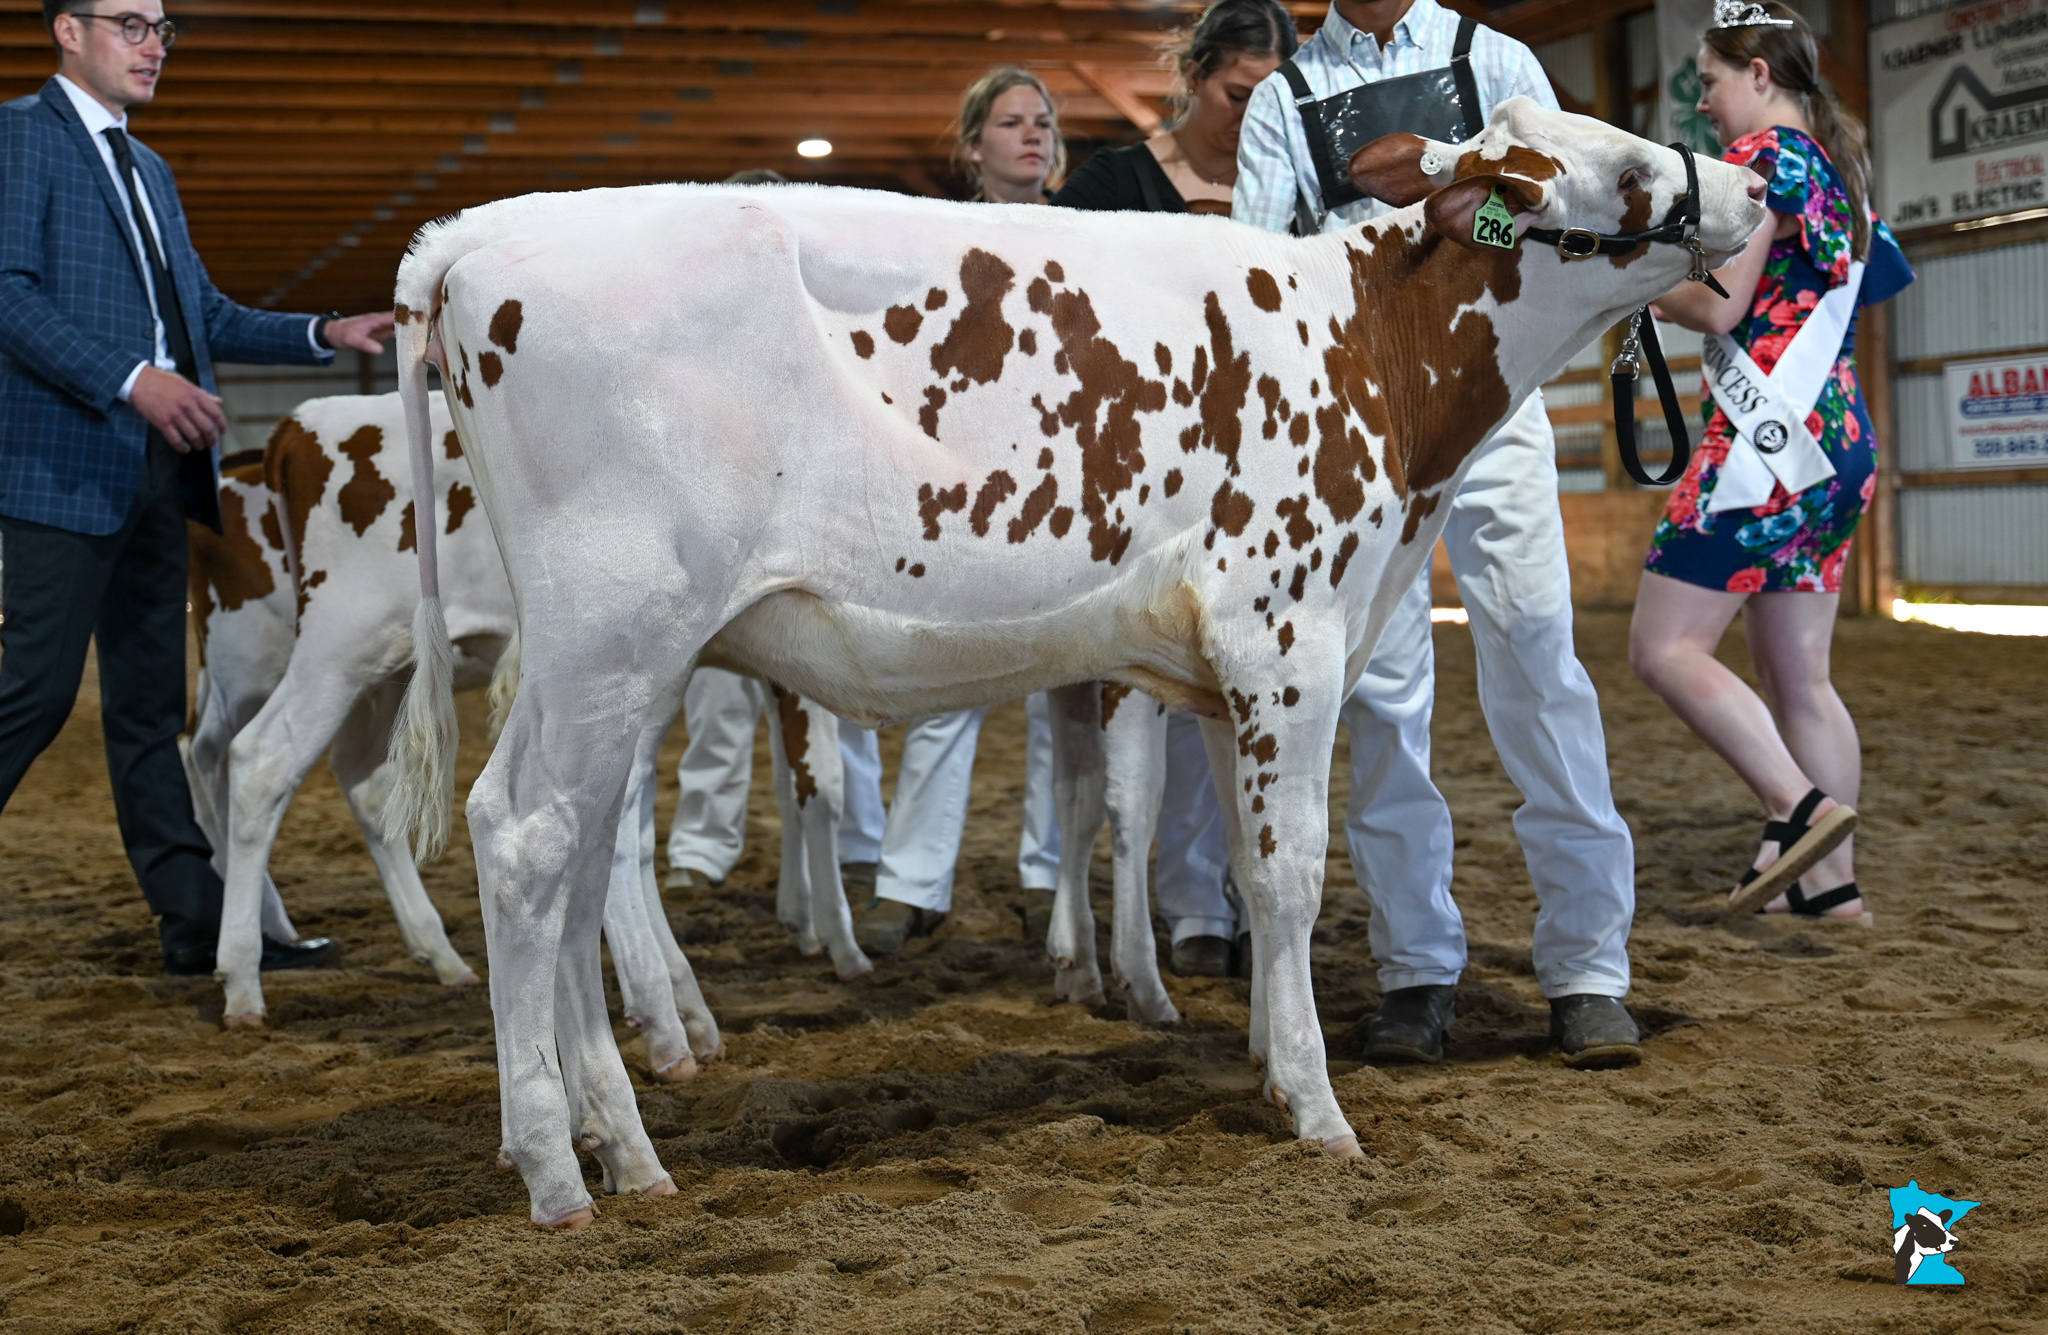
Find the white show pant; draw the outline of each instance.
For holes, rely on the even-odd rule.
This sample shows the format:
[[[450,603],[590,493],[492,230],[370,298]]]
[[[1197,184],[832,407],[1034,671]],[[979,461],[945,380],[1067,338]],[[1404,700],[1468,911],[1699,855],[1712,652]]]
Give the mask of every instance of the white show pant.
[[[1554,440],[1540,394],[1534,394],[1478,452],[1452,505],[1443,537],[1476,645],[1480,704],[1504,768],[1525,799],[1513,818],[1539,903],[1532,944],[1533,963],[1545,997],[1585,994],[1623,997],[1630,986],[1626,944],[1635,906],[1632,837],[1613,805],[1597,696],[1575,653],[1567,560],[1557,493]],[[1463,924],[1450,894],[1453,839],[1449,809],[1430,778],[1429,723],[1434,691],[1428,567],[1389,623],[1341,715],[1352,740],[1352,796],[1346,827],[1354,867],[1373,906],[1370,936],[1383,990],[1455,982],[1467,962]]]
[[[764,687],[752,678],[702,666],[695,671],[684,693],[684,716],[689,740],[677,771],[681,794],[667,842],[667,858],[670,868],[687,869],[719,882],[729,875],[743,850],[748,797],[752,779],[756,725],[766,697]]]
[[[1233,938],[1238,916],[1224,888],[1228,868],[1227,839],[1198,722],[1193,715],[1171,710],[1168,716],[1165,770],[1152,886],[1161,914],[1170,922],[1173,944],[1198,935]],[[1055,888],[1062,844],[1054,800],[1050,729],[1043,693],[1027,696],[1027,774],[1018,867],[1022,886],[1051,893]]]
[[[939,912],[949,911],[971,785],[974,756],[985,709],[973,709],[923,718],[908,724],[894,798],[884,818],[877,733],[841,722],[840,733],[845,779],[845,813],[838,841],[841,862],[867,861],[877,863],[876,896]]]

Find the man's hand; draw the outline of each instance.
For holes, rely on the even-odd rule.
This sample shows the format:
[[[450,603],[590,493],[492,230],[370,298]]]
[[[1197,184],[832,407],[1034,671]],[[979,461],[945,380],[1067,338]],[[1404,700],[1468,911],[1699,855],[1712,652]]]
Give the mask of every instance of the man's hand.
[[[129,403],[180,453],[211,447],[226,429],[227,421],[221,399],[178,375],[152,367],[142,368],[130,393]]]
[[[325,321],[321,332],[325,343],[334,348],[348,348],[375,355],[383,350],[382,340],[391,336],[395,324],[394,312],[387,311]]]

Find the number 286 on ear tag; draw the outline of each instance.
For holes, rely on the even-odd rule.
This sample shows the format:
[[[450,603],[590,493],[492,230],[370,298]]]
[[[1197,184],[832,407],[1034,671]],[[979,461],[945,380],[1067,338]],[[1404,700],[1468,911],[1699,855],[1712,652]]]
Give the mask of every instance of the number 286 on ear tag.
[[[1496,188],[1476,212],[1473,236],[1476,242],[1505,249],[1515,248],[1516,240],[1513,219],[1503,200],[1501,193]]]

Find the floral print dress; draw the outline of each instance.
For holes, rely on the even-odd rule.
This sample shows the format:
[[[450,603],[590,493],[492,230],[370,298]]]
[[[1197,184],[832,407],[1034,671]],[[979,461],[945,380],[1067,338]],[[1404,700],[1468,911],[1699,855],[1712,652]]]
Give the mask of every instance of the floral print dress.
[[[1644,567],[1655,573],[1712,589],[1744,593],[1798,591],[1839,592],[1851,539],[1876,487],[1876,436],[1856,379],[1853,319],[1838,360],[1807,423],[1835,469],[1835,476],[1793,495],[1777,485],[1764,505],[1709,514],[1705,507],[1735,434],[1703,384],[1704,434],[1655,531]],[[1826,291],[1848,282],[1852,253],[1849,197],[1838,173],[1820,145],[1800,130],[1778,127],[1745,136],[1727,150],[1724,160],[1750,168],[1769,180],[1769,208],[1798,220],[1796,231],[1773,242],[1749,312],[1731,335],[1767,375]],[[1874,217],[1859,307],[1888,299],[1914,278],[1888,227]]]

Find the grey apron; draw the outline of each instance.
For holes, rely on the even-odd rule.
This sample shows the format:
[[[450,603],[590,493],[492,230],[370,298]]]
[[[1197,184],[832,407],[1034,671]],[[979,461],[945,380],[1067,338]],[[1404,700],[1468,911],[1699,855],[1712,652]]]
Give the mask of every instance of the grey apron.
[[[1328,210],[1366,198],[1350,181],[1347,170],[1351,156],[1362,146],[1391,133],[1408,133],[1443,142],[1459,143],[1477,133],[1485,122],[1469,57],[1477,22],[1469,17],[1460,17],[1450,63],[1447,67],[1371,82],[1318,101],[1292,58],[1282,63],[1279,70],[1290,86],[1303,126],[1320,191],[1319,199],[1297,198],[1296,234],[1315,235]]]

